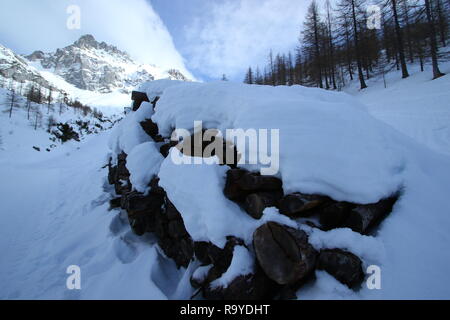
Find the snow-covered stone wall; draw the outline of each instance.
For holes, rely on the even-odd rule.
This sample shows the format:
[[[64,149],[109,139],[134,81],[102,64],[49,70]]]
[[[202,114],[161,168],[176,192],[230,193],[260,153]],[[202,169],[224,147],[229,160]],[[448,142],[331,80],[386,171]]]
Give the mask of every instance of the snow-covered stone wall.
[[[131,227],[139,235],[149,232],[156,235],[159,246],[167,257],[173,259],[179,267],[199,266],[192,275],[191,284],[208,299],[238,299],[293,298],[302,296],[302,290],[313,296],[314,279],[318,278],[318,290],[331,281],[325,274],[331,275],[347,289],[338,289],[345,297],[374,296],[363,284],[366,268],[373,264],[385,266],[390,272],[388,276],[394,282],[400,270],[386,257],[394,253],[403,254],[403,245],[396,247],[395,236],[391,226],[403,230],[402,220],[408,213],[417,218],[416,201],[410,199],[412,194],[418,194],[422,182],[434,179],[435,175],[423,167],[429,161],[442,166],[445,160],[421,156],[421,148],[394,130],[371,117],[363,106],[344,94],[296,86],[275,88],[232,84],[223,82],[208,84],[155,81],[142,86],[138,90],[146,93],[150,102],[159,97],[155,107],[146,101],[116,127],[110,141],[111,155],[109,182],[115,185],[116,197],[110,204],[127,211]],[[264,165],[233,162],[226,165],[215,160],[218,154],[205,157],[205,150],[216,140],[203,141],[193,149],[184,150],[182,146],[189,145],[210,128],[223,133],[228,129],[279,129],[279,149],[272,149],[272,155],[279,157],[279,172],[273,175],[260,174]],[[245,150],[237,143],[234,150],[239,154],[264,156],[259,149]],[[433,205],[434,210],[443,205],[442,190],[432,187],[436,192]],[[180,129],[192,134],[181,141],[173,141]],[[395,296],[396,289],[391,287],[386,294]],[[227,139],[221,139],[224,149],[229,148]],[[441,267],[449,260],[437,260]],[[202,120],[202,131],[195,127]],[[390,250],[386,255],[385,242]]]

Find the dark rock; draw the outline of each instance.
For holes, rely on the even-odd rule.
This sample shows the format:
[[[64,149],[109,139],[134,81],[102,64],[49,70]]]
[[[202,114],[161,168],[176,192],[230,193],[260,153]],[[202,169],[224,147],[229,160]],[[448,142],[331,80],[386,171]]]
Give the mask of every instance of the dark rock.
[[[329,199],[326,197],[318,195],[308,195],[300,193],[295,193],[286,196],[280,201],[279,205],[280,213],[290,217],[306,217],[310,216],[315,213],[314,210],[326,203]]]
[[[296,282],[295,283],[281,286],[277,289],[275,299],[280,300],[296,300],[297,298],[297,293],[301,287],[307,284],[316,280],[315,272],[310,272],[307,276]]]
[[[210,268],[207,274],[202,277],[194,277],[195,273],[191,276],[190,281],[191,284],[193,288],[198,289],[204,287],[208,282],[208,278],[210,271],[213,266],[211,265],[206,265],[208,266],[203,266],[200,268]]]
[[[33,146],[33,149],[39,152],[40,152],[40,148],[35,146]]]
[[[258,261],[267,276],[278,284],[283,285],[296,283],[307,276],[314,270],[317,253],[308,242],[308,237],[303,231],[292,229],[273,222],[269,222],[256,230],[253,236],[253,243]]]
[[[115,191],[117,195],[124,195],[130,192],[131,192],[132,188],[131,181],[130,183],[129,179],[125,179],[127,180],[117,180],[117,181],[114,186],[115,186]]]
[[[163,197],[157,194],[151,193],[146,196],[136,192],[130,192],[122,197],[121,206],[127,211],[130,224],[134,232],[139,235],[142,235],[147,232],[155,232],[157,225],[157,219],[161,214],[161,208],[164,201]]]
[[[221,161],[220,164],[223,165],[228,165],[231,169],[236,169],[241,158],[241,156],[238,151],[236,147],[232,144],[224,140],[223,143],[222,157],[219,157]]]
[[[108,174],[108,181],[110,185],[115,184],[116,180],[117,172],[117,166],[111,166],[110,164]]]
[[[245,191],[251,192],[266,191],[276,191],[282,189],[282,181],[278,178],[271,176],[264,176],[254,173],[249,173],[242,176],[237,182],[240,187]]]
[[[152,102],[151,100],[151,103],[153,107],[154,110],[156,106],[156,105],[160,98],[159,96],[158,96],[154,98]]]
[[[176,146],[179,143],[175,141],[170,141],[169,143],[163,144],[160,148],[160,152],[163,156],[165,159],[168,156],[171,148]]]
[[[171,237],[176,239],[180,239],[187,236],[188,234],[186,230],[185,226],[182,220],[173,220],[175,221],[170,221],[168,225],[168,233]]]
[[[154,219],[154,232],[158,239],[158,243],[161,248],[168,257],[174,260],[178,267],[187,267],[193,258],[194,256],[194,243],[190,237],[186,229],[181,215],[171,201],[167,198],[163,189],[158,186],[157,179],[151,181],[152,189],[151,194],[162,199],[160,209],[155,212]]]
[[[321,250],[319,256],[317,266],[318,270],[324,270],[330,274],[342,283],[346,285],[350,288],[353,288],[361,284],[365,277],[363,272],[361,260],[354,254],[338,249],[327,249],[325,250]]]
[[[167,219],[170,220],[182,220],[182,216],[170,200],[166,199],[166,211]]]
[[[157,239],[162,239],[168,237],[168,225],[169,221],[165,212],[159,212],[156,214],[155,223],[155,235],[159,238]]]
[[[211,264],[212,262],[208,254],[209,248],[212,244],[208,242],[195,242],[194,245],[194,252],[196,257],[202,264],[207,265]]]
[[[137,111],[143,102],[150,102],[146,93],[135,91],[133,91],[132,94],[132,100],[134,101],[133,106],[133,111]]]
[[[126,161],[127,157],[127,154],[125,152],[121,152],[117,157],[118,158],[118,162],[121,162]]]
[[[156,142],[164,142],[164,140],[159,133],[159,129],[156,123],[155,123],[150,119],[148,119],[140,123],[141,126],[144,131]]]
[[[271,207],[276,206],[278,202],[282,197],[283,195],[282,191],[276,191],[272,192],[264,192],[254,193],[247,196],[245,202],[244,207],[247,213],[251,216],[256,219],[260,219],[262,217],[264,209]]]
[[[191,261],[193,259],[194,255],[193,241],[189,238],[185,238],[180,241],[179,244],[179,252],[177,264],[181,265],[182,266],[187,267]]]
[[[158,194],[162,196],[166,197],[166,193],[164,189],[163,188],[159,186],[159,180],[160,180],[156,175],[151,181],[149,184],[150,189],[151,187],[151,192],[155,194]]]
[[[121,198],[119,197],[120,198],[115,198],[111,200],[110,200],[109,204],[110,202],[110,210],[118,208],[122,207],[121,206]]]
[[[232,169],[227,172],[226,182],[224,190],[224,194],[228,199],[233,201],[240,202],[244,201],[248,193],[242,189],[238,183],[239,179],[243,176],[249,172],[242,169]]]
[[[118,162],[117,166],[115,170],[115,175],[114,179],[116,192],[118,195],[122,195],[126,193],[127,192],[131,191],[131,184],[129,181],[130,174],[126,166],[126,160],[127,156],[126,154],[122,152],[118,157]]]
[[[176,251],[174,239],[173,241],[172,238],[168,237],[159,237],[158,235],[158,244],[162,250],[163,250],[167,257],[171,258],[174,260],[177,253]]]
[[[246,246],[243,240],[231,236],[227,238],[227,242],[224,248],[222,249],[212,244],[211,243],[208,249],[208,255],[211,261],[217,269],[221,271],[222,273],[226,271],[229,267],[231,263],[235,246]]]
[[[346,202],[335,202],[323,208],[320,213],[319,220],[321,225],[324,230],[329,230],[342,227],[346,221],[348,217],[351,210],[354,206],[353,204]]]
[[[161,196],[156,194],[150,193],[146,196],[137,192],[131,192],[122,197],[122,208],[126,210],[130,216],[136,215],[149,212],[150,213],[155,213],[156,211],[160,211],[162,205],[164,200]]]
[[[190,238],[176,239],[169,237],[165,237],[163,238],[159,238],[158,244],[167,256],[168,257],[174,260],[174,261],[178,267],[188,267],[194,256],[193,242]]]
[[[392,210],[393,207],[399,196],[395,196],[382,200],[377,203],[366,205],[359,205],[352,209],[344,223],[344,227],[350,228],[354,231],[363,234],[367,234],[370,230],[372,228],[379,224]]]
[[[211,300],[257,300],[266,299],[270,297],[271,288],[274,286],[273,282],[268,279],[262,272],[255,272],[257,273],[240,276],[231,281],[231,282],[226,288],[218,287],[213,288],[210,284],[204,288],[204,298]]]

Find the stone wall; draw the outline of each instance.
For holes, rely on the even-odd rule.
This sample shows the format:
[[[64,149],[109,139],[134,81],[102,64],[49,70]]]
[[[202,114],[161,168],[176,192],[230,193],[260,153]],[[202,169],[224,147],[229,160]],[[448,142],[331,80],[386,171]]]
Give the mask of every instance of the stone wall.
[[[117,198],[111,201],[111,207],[124,209],[127,213],[131,227],[136,234],[154,233],[161,248],[168,257],[174,260],[178,267],[186,267],[195,260],[208,270],[200,276],[196,275],[191,278],[191,285],[207,299],[258,299],[277,298],[281,299],[296,298],[295,294],[305,283],[314,279],[315,270],[324,270],[350,288],[357,289],[365,279],[360,258],[349,252],[339,249],[324,249],[319,252],[312,247],[305,231],[281,225],[274,222],[265,223],[254,232],[252,245],[249,249],[243,240],[229,236],[225,248],[220,248],[209,242],[194,242],[185,227],[181,214],[170,200],[164,189],[160,187],[158,177],[154,177],[149,184],[151,191],[146,195],[133,191],[126,165],[127,154],[123,153],[118,156],[116,165],[109,164],[109,183],[114,185]],[[398,195],[367,205],[336,201],[324,195],[313,195],[300,193],[284,194],[282,181],[278,178],[249,172],[232,164],[226,176],[224,195],[231,201],[236,202],[250,217],[260,220],[266,207],[277,207],[280,213],[294,219],[315,217],[319,225],[308,222],[308,226],[326,231],[338,228],[349,228],[361,234],[369,234],[392,210]],[[242,246],[254,252],[255,260],[254,273],[243,276],[238,276],[226,287],[212,287],[211,283],[221,277],[230,266],[235,246]],[[161,143],[160,153],[167,158],[169,149],[177,144],[159,135],[158,126],[149,119],[140,124],[145,132],[155,141]]]

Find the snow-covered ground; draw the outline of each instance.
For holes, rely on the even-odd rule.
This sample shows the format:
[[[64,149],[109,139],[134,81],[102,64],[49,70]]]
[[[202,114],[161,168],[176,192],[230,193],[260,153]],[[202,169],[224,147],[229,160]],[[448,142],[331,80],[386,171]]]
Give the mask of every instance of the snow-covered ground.
[[[392,126],[395,130],[374,119],[363,110],[354,110],[360,105],[347,95],[307,89],[295,93],[295,88],[250,89],[248,100],[242,100],[244,85],[222,84],[213,85],[203,91],[203,85],[191,84],[171,89],[174,95],[160,100],[159,105],[168,109],[159,109],[154,117],[164,132],[174,126],[189,126],[200,111],[205,123],[225,127],[244,127],[265,124],[268,108],[275,107],[274,123],[264,128],[285,126],[291,135],[299,129],[289,124],[299,124],[304,134],[291,138],[281,135],[281,142],[297,142],[301,148],[286,151],[281,156],[281,175],[290,190],[305,188],[309,191],[330,193],[337,198],[345,200],[373,201],[391,192],[401,184],[404,188],[404,194],[375,236],[363,236],[343,229],[325,233],[309,230],[311,242],[318,249],[332,245],[350,250],[362,258],[365,265],[376,264],[382,266],[382,290],[363,289],[355,293],[324,272],[317,272],[317,281],[299,291],[298,298],[326,299],[379,298],[450,298],[450,257],[447,253],[450,223],[448,196],[450,188],[450,75],[429,82],[430,73],[412,73],[411,79],[395,79],[399,74],[388,74],[388,88],[384,90],[382,81],[369,82],[370,88],[360,93],[350,87],[349,92],[367,106],[370,114]],[[111,190],[106,180],[109,132],[88,136],[82,143],[70,142],[49,153],[37,152],[30,148],[0,149],[0,213],[2,222],[0,226],[0,299],[159,299],[188,298],[193,294],[188,281],[195,268],[177,270],[174,264],[160,254],[151,235],[140,238],[132,234],[126,217],[117,210],[107,211]],[[166,158],[162,165],[162,182],[175,197],[175,204],[196,191],[182,186],[194,182],[169,175],[172,169]],[[66,289],[66,268],[71,265],[79,265],[82,271],[80,292]],[[212,104],[210,100],[187,113],[178,113],[173,98],[182,95],[184,104],[193,105],[201,97],[215,97],[220,103]],[[270,96],[274,98],[262,101],[259,116],[244,114],[251,103]],[[307,111],[304,118],[293,119],[298,111],[289,105],[289,99],[301,101],[300,110]],[[350,158],[351,164],[334,152],[338,149],[348,154],[353,150],[366,153]],[[299,155],[307,169],[293,170],[291,157]],[[243,102],[232,117],[220,106]],[[204,171],[212,178],[221,177],[217,170],[201,166],[191,170]],[[284,114],[272,104],[280,97],[289,112]],[[131,132],[132,150],[145,142]],[[227,90],[222,86],[231,86],[239,98],[220,95]],[[365,185],[349,179],[360,174],[367,179]],[[0,128],[4,147],[9,144],[3,124]],[[223,187],[205,185],[205,191],[212,192]],[[179,169],[180,173],[192,178],[189,171]],[[450,65],[443,65],[443,71],[450,73]],[[202,207],[201,198],[191,204]],[[318,109],[308,105],[311,101],[319,104]],[[341,133],[335,122],[344,123]],[[329,110],[330,117],[319,118]],[[233,214],[244,214],[233,207]],[[42,139],[31,134],[28,139]],[[327,143],[325,148],[314,143]],[[332,141],[326,141],[327,134],[331,136]],[[325,158],[328,150],[331,160]],[[175,180],[182,184],[178,189]]]
[[[178,298],[169,291],[174,289],[172,280],[178,282],[183,273],[177,271],[175,265],[167,261],[162,264],[156,263],[160,258],[151,237],[141,239],[133,235],[128,225],[127,218],[108,211],[109,197],[105,191],[107,170],[102,168],[106,162],[108,131],[97,136],[89,137],[83,144],[71,143],[55,150],[51,153],[37,153],[27,157],[20,157],[0,151],[0,192],[2,196],[0,208],[2,222],[0,228],[2,257],[0,267],[0,299],[96,299],[101,298],[116,299],[156,299],[170,297]],[[81,266],[82,291],[69,291],[66,286],[66,269],[71,265]],[[168,290],[164,293],[157,287],[156,283]],[[167,279],[165,274],[172,274],[173,278]]]
[[[356,81],[346,91],[353,95],[367,106],[370,113],[375,117],[385,122],[419,142],[440,153],[450,155],[450,75],[450,61],[440,63],[440,70],[448,75],[435,80],[431,80],[432,76],[431,66],[427,64],[424,72],[420,72],[419,65],[408,65],[410,77],[402,80],[400,72],[391,72],[386,75],[387,88],[384,88],[384,83],[381,77],[367,81],[369,87],[358,93]]]
[[[36,152],[33,147],[39,148],[42,152],[46,152],[46,149],[52,149],[61,145],[61,142],[56,139],[54,135],[48,132],[49,128],[52,131],[56,130],[56,124],[61,123],[66,123],[72,126],[78,134],[80,139],[82,139],[89,134],[96,133],[111,128],[114,122],[119,120],[123,115],[114,111],[107,116],[103,114],[101,118],[96,118],[92,113],[84,114],[81,110],[77,110],[64,104],[62,106],[58,103],[53,103],[50,108],[45,104],[38,105],[33,102],[30,106],[30,110],[28,111],[25,98],[21,96],[17,95],[16,105],[13,109],[11,117],[9,117],[9,109],[8,90],[0,88],[0,150],[5,151],[1,156],[28,157],[33,157]],[[80,127],[77,123],[86,125],[85,129]],[[53,126],[49,127],[49,122],[53,122]],[[106,110],[112,110],[107,107]]]

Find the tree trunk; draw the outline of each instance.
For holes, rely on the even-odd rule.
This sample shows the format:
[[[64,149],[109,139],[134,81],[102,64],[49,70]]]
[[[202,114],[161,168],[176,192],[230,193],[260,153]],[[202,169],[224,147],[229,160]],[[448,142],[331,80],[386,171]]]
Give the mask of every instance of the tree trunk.
[[[437,0],[437,8],[438,16],[439,22],[438,20],[440,39],[443,47],[447,46],[446,45],[446,26],[445,19],[444,15],[442,11],[442,5],[440,1],[441,0]]]
[[[411,37],[411,31],[409,15],[409,9],[408,5],[407,0],[403,0],[404,15],[406,26],[406,33],[409,59],[412,64],[414,62],[413,47]]]
[[[318,83],[320,88],[323,88],[322,77],[321,66],[320,59],[320,55],[319,40],[318,31],[317,14],[315,14],[314,17],[314,27],[315,47],[315,54],[316,64],[318,75]]]
[[[367,88],[367,86],[364,80],[364,78],[362,68],[361,57],[358,38],[357,20],[356,19],[355,0],[352,0],[351,5],[352,3],[352,13],[354,32],[354,38],[356,55],[358,71],[358,75],[360,83],[361,90]]]
[[[399,51],[399,55],[401,66],[402,74],[402,78],[406,78],[409,77],[409,76],[405,60],[405,57],[403,44],[402,35],[398,19],[397,8],[396,0],[391,0],[391,3],[393,11],[394,21],[396,34],[398,51]]]
[[[437,55],[437,47],[435,35],[435,31],[433,18],[431,12],[430,1],[428,0],[424,0],[425,2],[426,14],[427,18],[429,35],[430,39],[430,47],[432,60],[433,70],[433,79],[436,79],[444,75],[446,75],[439,70]]]

